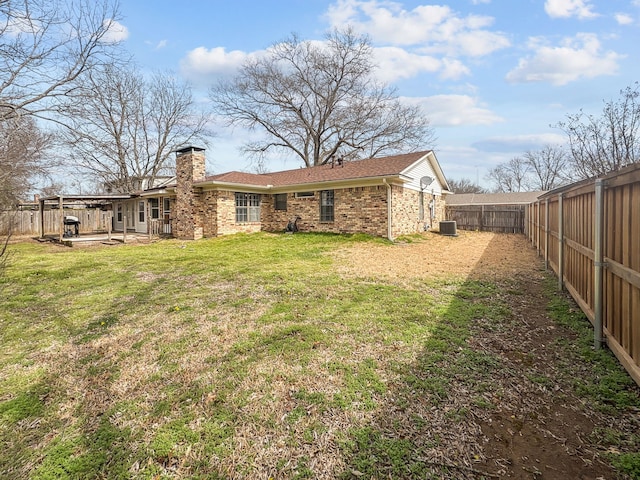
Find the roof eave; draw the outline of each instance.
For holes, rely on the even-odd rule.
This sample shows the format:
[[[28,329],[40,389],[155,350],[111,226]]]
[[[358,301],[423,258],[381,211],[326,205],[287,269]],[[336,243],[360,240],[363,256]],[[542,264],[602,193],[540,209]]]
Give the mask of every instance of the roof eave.
[[[256,192],[267,192],[274,186],[270,185],[258,185],[235,182],[213,181],[198,182],[193,186],[207,190],[238,190]]]
[[[370,177],[362,177],[347,179],[318,181],[313,182],[283,185],[256,185],[233,182],[202,182],[195,185],[206,190],[238,190],[259,193],[270,193],[299,192],[313,190],[321,190],[335,188],[343,188],[378,185],[383,184],[383,180],[396,183],[404,183],[410,180],[408,176],[401,174],[390,174]]]
[[[151,197],[158,196],[175,195],[175,186],[164,187],[160,188],[156,187],[152,189],[146,190],[144,192],[140,193],[140,197]]]

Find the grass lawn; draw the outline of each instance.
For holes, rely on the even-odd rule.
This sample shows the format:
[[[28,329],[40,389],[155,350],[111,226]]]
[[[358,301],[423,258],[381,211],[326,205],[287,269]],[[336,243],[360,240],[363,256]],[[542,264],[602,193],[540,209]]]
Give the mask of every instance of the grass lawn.
[[[484,377],[502,367],[497,356],[470,348],[467,342],[473,322],[500,330],[510,313],[495,282],[449,277],[416,280],[409,286],[370,278],[340,276],[330,252],[357,244],[378,246],[386,241],[362,236],[253,234],[232,236],[186,243],[175,240],[104,248],[68,248],[32,243],[12,244],[8,268],[0,282],[0,442],[0,477],[21,479],[102,478],[371,478],[381,472],[392,478],[426,478],[458,474],[445,462],[434,462],[432,453],[442,447],[450,431],[435,422],[425,426],[425,415],[447,402],[441,420],[464,428],[469,408],[451,401],[461,390],[475,407],[491,411],[497,401]],[[392,437],[379,425],[391,407],[396,414],[388,428],[401,433]],[[478,458],[483,452],[470,443],[465,455]],[[630,457],[631,468],[637,467],[637,458]]]

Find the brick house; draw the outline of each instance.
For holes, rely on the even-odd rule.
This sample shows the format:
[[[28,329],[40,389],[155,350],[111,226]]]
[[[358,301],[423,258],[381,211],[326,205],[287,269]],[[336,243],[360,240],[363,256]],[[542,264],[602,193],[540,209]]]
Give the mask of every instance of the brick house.
[[[444,195],[450,193],[443,173],[433,151],[426,151],[353,161],[336,161],[320,166],[262,174],[245,173],[235,171],[206,177],[204,148],[187,147],[177,151],[175,182],[143,191],[137,199],[135,209],[128,205],[115,206],[114,211],[128,208],[137,222],[146,224],[149,232],[171,234],[180,239],[195,239],[242,232],[283,231],[291,220],[297,218],[297,228],[303,232],[363,233],[392,239],[401,235],[423,231],[444,219]]]

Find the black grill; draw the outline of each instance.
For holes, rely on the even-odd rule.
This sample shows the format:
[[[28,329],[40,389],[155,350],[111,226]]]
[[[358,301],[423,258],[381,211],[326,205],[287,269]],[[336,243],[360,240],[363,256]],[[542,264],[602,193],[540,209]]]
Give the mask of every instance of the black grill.
[[[74,216],[64,216],[63,222],[65,226],[65,230],[64,235],[66,237],[70,237],[74,235],[77,237],[79,236],[79,226],[80,222],[78,218]],[[71,226],[73,228],[73,232],[72,230]]]

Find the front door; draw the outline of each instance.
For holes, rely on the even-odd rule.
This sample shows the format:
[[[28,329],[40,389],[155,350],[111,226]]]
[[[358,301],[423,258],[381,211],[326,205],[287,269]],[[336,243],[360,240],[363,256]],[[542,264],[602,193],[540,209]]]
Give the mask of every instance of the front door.
[[[147,233],[147,223],[146,204],[146,200],[139,200],[136,202],[135,223],[135,233]]]

